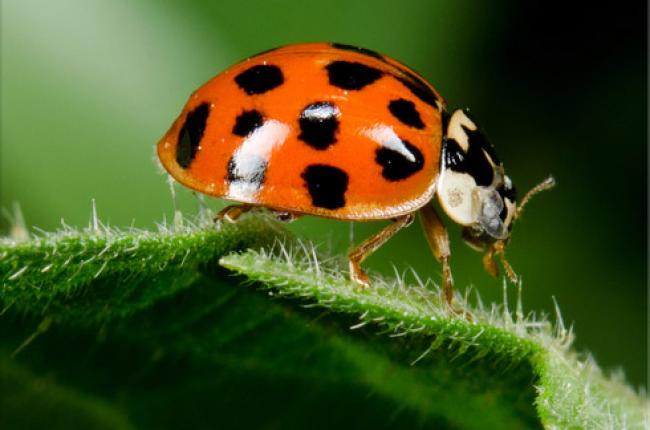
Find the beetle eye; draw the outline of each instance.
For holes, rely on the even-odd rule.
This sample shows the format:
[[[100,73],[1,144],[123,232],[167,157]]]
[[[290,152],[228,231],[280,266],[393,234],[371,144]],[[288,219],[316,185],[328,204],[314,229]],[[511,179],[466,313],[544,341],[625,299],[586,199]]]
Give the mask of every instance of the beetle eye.
[[[492,237],[498,239],[503,239],[506,235],[503,222],[501,219],[500,214],[504,206],[503,200],[497,191],[493,190],[482,193],[481,198],[482,205],[479,217],[479,223],[486,233]]]

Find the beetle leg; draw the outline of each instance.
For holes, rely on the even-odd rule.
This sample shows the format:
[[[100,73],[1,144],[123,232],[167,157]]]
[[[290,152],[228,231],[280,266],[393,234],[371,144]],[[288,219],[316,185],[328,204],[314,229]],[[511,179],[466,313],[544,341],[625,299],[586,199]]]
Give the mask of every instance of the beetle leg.
[[[240,216],[254,208],[254,205],[244,204],[238,205],[230,205],[221,210],[214,218],[214,221],[217,222],[223,220],[227,221],[231,223],[235,223]]]
[[[518,278],[512,267],[506,259],[505,256],[505,243],[502,241],[498,241],[493,244],[493,248],[495,253],[499,258],[506,274],[512,282],[517,282]]]
[[[352,281],[364,287],[370,287],[370,282],[368,275],[361,269],[360,265],[366,258],[380,247],[401,229],[411,224],[415,216],[411,213],[394,219],[392,223],[371,237],[367,239],[355,248],[349,254],[349,261],[350,277]]]
[[[272,213],[277,220],[283,223],[290,223],[296,220],[302,216],[302,214],[292,212],[288,211],[273,211]]]
[[[496,263],[493,257],[498,256],[506,274],[512,282],[517,282],[517,276],[512,267],[505,258],[505,243],[502,241],[497,241],[488,247],[483,258],[484,269],[495,278],[499,276],[499,271]]]
[[[494,246],[490,245],[492,246],[487,247],[486,251],[482,259],[484,268],[488,274],[495,278],[498,278],[499,272],[496,262],[494,261],[495,251]]]
[[[422,226],[427,240],[434,256],[442,264],[443,290],[447,304],[451,307],[453,300],[453,280],[449,264],[450,250],[449,239],[447,231],[436,211],[431,205],[426,205],[420,209]]]

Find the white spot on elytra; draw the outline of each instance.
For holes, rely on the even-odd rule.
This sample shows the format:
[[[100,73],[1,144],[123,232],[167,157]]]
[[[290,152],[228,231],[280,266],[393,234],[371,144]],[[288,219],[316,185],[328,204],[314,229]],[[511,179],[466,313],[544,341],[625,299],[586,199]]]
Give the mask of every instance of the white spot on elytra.
[[[284,143],[290,131],[290,126],[276,120],[269,120],[250,134],[235,152],[232,159],[232,172],[237,179],[229,184],[226,196],[231,199],[249,202],[256,202],[260,184],[257,178],[263,177],[273,150]]]
[[[371,128],[363,129],[362,132],[363,134],[383,147],[384,147],[397,152],[411,162],[416,162],[416,158],[406,147],[403,142],[394,131],[393,128],[384,124],[378,124]]]
[[[309,119],[318,120],[326,120],[340,115],[340,111],[336,106],[329,104],[316,104],[309,107],[303,111],[302,116]]]

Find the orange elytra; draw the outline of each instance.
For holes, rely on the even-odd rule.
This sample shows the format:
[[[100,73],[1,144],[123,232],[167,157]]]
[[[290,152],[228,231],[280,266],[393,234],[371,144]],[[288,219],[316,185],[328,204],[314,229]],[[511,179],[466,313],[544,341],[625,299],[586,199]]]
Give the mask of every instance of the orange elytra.
[[[436,194],[442,208],[452,220],[464,226],[464,237],[471,245],[486,251],[485,266],[491,274],[497,274],[492,256],[499,255],[509,275],[515,276],[502,254],[514,221],[524,205],[517,207],[514,188],[493,148],[464,109],[447,114],[445,102],[435,89],[414,71],[393,59],[373,51],[342,44],[314,43],[293,45],[264,52],[231,67],[210,80],[191,95],[180,115],[158,145],[158,155],[165,169],[180,183],[199,192],[240,203],[222,211],[217,217],[232,221],[252,207],[264,206],[288,221],[304,214],[345,220],[364,221],[390,219],[394,222],[350,252],[350,276],[357,283],[367,286],[371,282],[359,266],[362,261],[401,228],[411,223],[416,212],[421,214],[426,236],[436,257],[443,263],[444,288],[448,304],[452,299],[452,280],[448,262],[449,249],[447,232],[430,203]],[[552,185],[550,178],[525,196],[523,203],[533,194]]]

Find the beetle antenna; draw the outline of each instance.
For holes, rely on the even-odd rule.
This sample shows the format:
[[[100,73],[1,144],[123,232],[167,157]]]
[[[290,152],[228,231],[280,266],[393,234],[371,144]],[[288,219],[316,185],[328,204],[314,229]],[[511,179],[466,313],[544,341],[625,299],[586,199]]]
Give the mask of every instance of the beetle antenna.
[[[514,219],[517,219],[522,213],[524,208],[529,201],[532,197],[540,192],[553,188],[556,184],[555,180],[551,175],[549,177],[528,191],[525,195],[521,202],[517,207],[516,211],[514,215]]]

